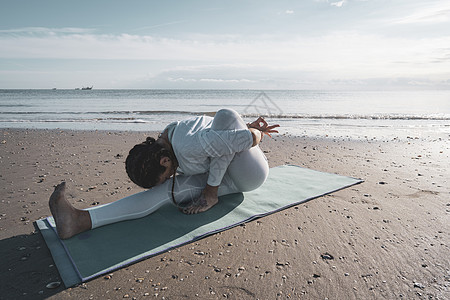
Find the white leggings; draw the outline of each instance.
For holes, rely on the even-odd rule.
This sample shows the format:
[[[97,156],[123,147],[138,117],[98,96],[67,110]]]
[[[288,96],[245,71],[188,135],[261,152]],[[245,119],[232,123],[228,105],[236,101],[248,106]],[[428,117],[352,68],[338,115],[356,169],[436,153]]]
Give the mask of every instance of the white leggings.
[[[93,228],[121,221],[134,219],[143,217],[155,211],[163,205],[172,203],[172,184],[173,180],[169,179],[162,184],[145,191],[126,197],[111,203],[86,209],[90,215]],[[256,146],[244,151],[234,154],[229,157],[230,161],[227,170],[219,187],[218,194],[220,196],[228,194],[253,190],[263,184],[267,177],[269,172],[268,162],[265,156],[258,146]],[[183,202],[198,198],[201,194],[206,185],[208,173],[189,176],[183,175],[177,175],[175,180],[174,195],[177,203]],[[248,128],[235,110],[223,109],[216,113],[211,128],[213,130],[241,129]]]

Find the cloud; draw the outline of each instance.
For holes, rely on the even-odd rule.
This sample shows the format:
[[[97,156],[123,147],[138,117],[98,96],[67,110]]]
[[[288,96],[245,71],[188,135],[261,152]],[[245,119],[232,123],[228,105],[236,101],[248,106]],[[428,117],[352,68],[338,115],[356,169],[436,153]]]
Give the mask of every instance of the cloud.
[[[166,78],[172,82],[199,82],[222,83],[250,83],[257,81],[253,79],[241,78],[236,78],[236,74],[255,78],[255,71],[263,71],[264,67],[256,65],[242,64],[212,64],[210,65],[198,65],[178,66],[164,69],[158,74],[153,77],[163,78],[162,79]]]
[[[430,7],[420,8],[419,10],[412,14],[394,21],[395,24],[402,24],[425,23],[441,23],[450,21],[450,4],[444,5],[440,4],[434,7]]]
[[[359,72],[372,73],[417,71],[418,65],[427,68],[426,63],[437,57],[447,56],[447,51],[441,47],[450,43],[450,37],[422,39],[391,38],[348,31],[337,31],[326,35],[309,37],[294,36],[284,39],[274,36],[255,36],[251,38],[247,36],[198,35],[194,38],[174,39],[125,34],[115,35],[105,35],[89,33],[78,34],[84,30],[52,29],[40,29],[47,34],[37,36],[21,35],[0,35],[0,58],[73,59],[179,61],[196,61],[199,66],[211,62],[215,64],[266,65],[282,69],[321,70],[331,73],[345,74]],[[396,61],[407,61],[400,69]],[[25,28],[15,32],[26,32]],[[67,32],[77,32],[77,34],[67,34]]]
[[[294,10],[287,10],[286,9],[285,14],[294,14]]]
[[[204,78],[199,80],[201,82],[205,82],[222,83],[245,83],[256,82],[255,80],[243,79],[226,79],[208,78]]]
[[[141,27],[130,30],[134,32],[137,31],[141,31],[158,28],[163,27],[180,24],[182,23],[186,23],[188,21],[184,20],[179,20],[181,21],[176,21],[159,24],[154,25],[150,26]]]
[[[337,78],[344,80],[363,78],[422,76],[422,74],[434,74],[435,78],[447,77],[450,69],[449,50],[441,45],[450,45],[450,37],[430,37],[425,39],[389,37],[352,31],[335,31],[319,36],[288,36],[284,37],[265,35],[256,36],[232,35],[193,35],[180,39],[126,34],[113,35],[97,34],[90,29],[73,28],[23,28],[0,32],[0,59],[18,61],[22,59],[49,60],[80,60],[89,68],[88,61],[97,60],[119,65],[138,66],[141,75],[134,75],[138,77],[164,81],[228,84],[252,84],[272,81],[289,82],[325,81]],[[123,72],[122,68],[117,67],[117,72]],[[40,32],[31,35],[27,32]],[[149,72],[154,75],[148,77]]]
[[[170,77],[166,79],[168,79],[168,81],[175,82],[197,82],[197,79],[193,79],[187,78],[189,79],[183,78],[174,78]]]
[[[331,2],[330,5],[333,6],[337,7],[341,7],[348,2],[345,0],[341,0],[343,1],[335,2]]]
[[[32,35],[36,35],[38,34],[43,35],[66,34],[85,34],[95,32],[95,29],[84,28],[68,27],[57,28],[35,27],[23,27],[25,28],[6,29],[0,30],[0,34],[13,34]]]

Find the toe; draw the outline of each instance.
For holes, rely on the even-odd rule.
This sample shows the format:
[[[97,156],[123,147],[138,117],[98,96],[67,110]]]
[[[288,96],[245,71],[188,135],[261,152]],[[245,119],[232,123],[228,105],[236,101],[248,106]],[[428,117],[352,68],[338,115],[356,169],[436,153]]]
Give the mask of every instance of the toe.
[[[189,214],[187,215],[191,214],[192,207],[188,207],[186,208],[185,208],[181,211],[185,214]]]

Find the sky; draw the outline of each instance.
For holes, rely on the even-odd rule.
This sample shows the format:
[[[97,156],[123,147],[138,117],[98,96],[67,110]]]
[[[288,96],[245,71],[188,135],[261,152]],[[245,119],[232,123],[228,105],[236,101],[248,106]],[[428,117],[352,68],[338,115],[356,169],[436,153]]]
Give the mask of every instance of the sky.
[[[341,89],[450,89],[450,0],[290,0],[182,0],[146,1],[86,0],[69,1],[57,0],[1,0],[0,21],[0,89],[42,89],[53,88],[70,89],[92,85],[97,89]]]

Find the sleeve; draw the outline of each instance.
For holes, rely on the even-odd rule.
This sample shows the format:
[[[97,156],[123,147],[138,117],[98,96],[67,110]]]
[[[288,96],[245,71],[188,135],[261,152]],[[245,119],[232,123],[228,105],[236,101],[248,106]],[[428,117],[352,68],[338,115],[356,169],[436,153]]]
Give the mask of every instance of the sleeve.
[[[219,186],[228,167],[230,163],[234,156],[234,154],[230,154],[232,155],[226,155],[219,157],[212,157],[210,161],[210,167],[207,182],[208,185],[213,186]]]
[[[251,148],[253,143],[253,138],[251,133],[248,129],[232,130],[224,130],[218,131],[210,129],[201,133],[200,140],[201,145],[210,158],[210,163],[209,174],[207,182],[210,186],[219,186],[227,169],[234,156],[234,154]]]
[[[229,155],[247,150],[251,148],[253,144],[253,138],[251,133],[248,129],[230,130],[224,130],[218,131],[210,129],[203,131],[199,137],[200,144],[207,154],[211,157],[220,157],[225,155]]]

